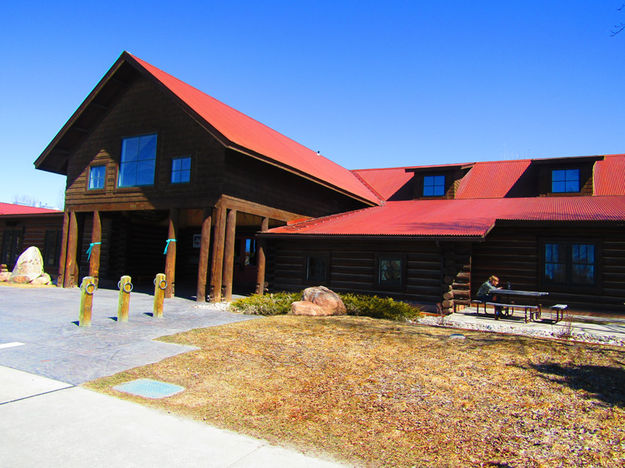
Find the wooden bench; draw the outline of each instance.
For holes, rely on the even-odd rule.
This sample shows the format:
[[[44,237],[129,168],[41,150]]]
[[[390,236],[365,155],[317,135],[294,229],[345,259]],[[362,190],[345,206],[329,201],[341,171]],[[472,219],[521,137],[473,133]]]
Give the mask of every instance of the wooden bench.
[[[520,308],[524,309],[525,316],[524,319],[526,323],[530,321],[540,317],[540,306],[536,305],[518,304],[514,304],[495,302],[484,302],[484,309],[486,312],[486,305],[490,305],[494,307],[502,307],[502,315],[507,316],[512,316],[514,312],[514,308]]]
[[[556,304],[550,307],[552,314],[552,319],[554,323],[556,323],[564,318],[565,313],[568,308],[568,304]],[[555,313],[555,320],[553,317]]]

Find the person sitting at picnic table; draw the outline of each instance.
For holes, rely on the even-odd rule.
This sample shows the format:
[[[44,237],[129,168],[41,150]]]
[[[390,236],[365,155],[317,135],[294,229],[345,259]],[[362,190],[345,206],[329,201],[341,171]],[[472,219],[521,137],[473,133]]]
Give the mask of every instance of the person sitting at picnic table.
[[[477,299],[483,302],[496,301],[496,297],[492,293],[498,289],[499,282],[499,278],[493,275],[488,278],[488,280],[482,284],[478,290],[476,295]],[[499,319],[503,308],[500,306],[495,306],[495,320]]]

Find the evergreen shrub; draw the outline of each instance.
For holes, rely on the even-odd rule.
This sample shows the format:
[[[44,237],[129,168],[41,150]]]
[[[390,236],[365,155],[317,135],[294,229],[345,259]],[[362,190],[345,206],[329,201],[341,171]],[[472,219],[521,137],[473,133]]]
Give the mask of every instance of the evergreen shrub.
[[[359,316],[365,316],[382,319],[401,321],[413,320],[420,317],[422,310],[407,303],[389,298],[359,294],[345,293],[340,295],[346,307],[348,315]],[[292,303],[301,300],[302,293],[279,292],[263,295],[254,295],[231,302],[230,309],[236,312],[253,315],[280,315],[289,313]]]

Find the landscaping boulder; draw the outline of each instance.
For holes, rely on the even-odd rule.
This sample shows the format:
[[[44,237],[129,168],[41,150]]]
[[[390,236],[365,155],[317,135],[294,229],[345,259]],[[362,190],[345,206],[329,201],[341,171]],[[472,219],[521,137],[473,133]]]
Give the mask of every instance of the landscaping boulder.
[[[11,273],[9,272],[6,264],[0,264],[0,282],[4,282],[8,281]]]
[[[322,315],[346,315],[346,308],[342,300],[337,294],[326,287],[322,286],[308,287],[303,292],[302,297],[302,301],[308,301],[322,308],[326,312]]]
[[[50,285],[52,282],[50,275],[46,273],[43,273],[42,275],[32,281],[31,284],[36,285]]]
[[[327,313],[324,309],[317,305],[311,302],[307,301],[296,301],[292,303],[291,308],[290,314],[294,315],[315,316],[323,316],[332,315]]]
[[[39,250],[37,247],[31,246],[24,251],[19,257],[8,281],[16,283],[29,283],[44,274],[43,263],[43,259]]]

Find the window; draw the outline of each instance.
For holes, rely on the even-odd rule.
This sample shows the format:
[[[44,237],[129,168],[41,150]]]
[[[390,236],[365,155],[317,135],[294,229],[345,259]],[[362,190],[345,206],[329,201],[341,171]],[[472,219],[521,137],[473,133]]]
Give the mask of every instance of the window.
[[[571,193],[580,191],[580,171],[577,169],[570,169],[552,170],[552,193]]]
[[[54,266],[58,264],[61,240],[61,231],[55,230],[47,230],[45,233],[44,248],[43,257],[45,266]]]
[[[118,184],[119,187],[125,187],[153,185],[154,179],[156,155],[157,135],[153,134],[123,139],[122,150]]]
[[[403,277],[404,275],[403,270],[404,260],[402,255],[380,255],[378,258],[378,285],[383,287],[398,288],[403,285]]]
[[[328,271],[329,257],[326,255],[311,255],[306,257],[306,280],[310,282],[317,282],[319,283],[327,281]]]
[[[98,166],[91,166],[89,173],[89,180],[88,189],[90,190],[99,189],[103,189],[105,184],[106,168],[103,164]]]
[[[596,283],[597,274],[596,253],[596,246],[591,243],[563,242],[546,242],[544,245],[544,281],[546,284],[561,285],[594,286]]]
[[[445,176],[441,175],[435,176],[424,176],[423,181],[423,196],[443,196],[445,193]]]
[[[172,159],[171,174],[171,183],[187,183],[190,181],[191,163],[191,157],[183,157],[181,158],[176,158]]]
[[[23,229],[16,229],[14,230],[5,230],[2,237],[2,249],[0,252],[0,263],[6,264],[11,271],[22,249]]]
[[[243,247],[243,265],[247,266],[250,265],[256,265],[256,239],[246,238],[245,237]]]

